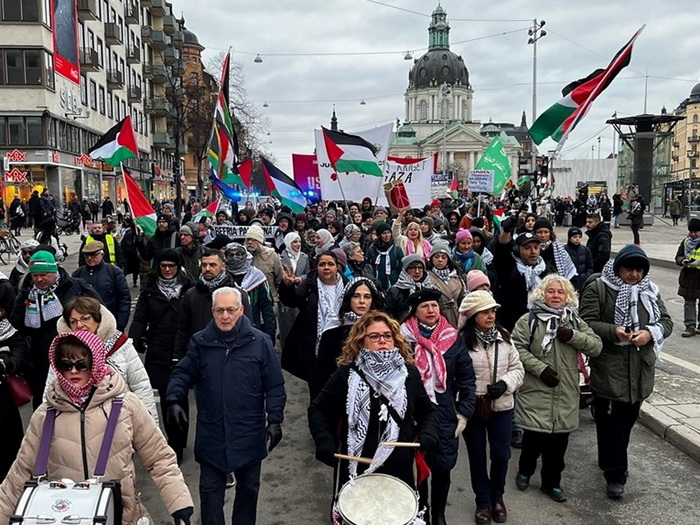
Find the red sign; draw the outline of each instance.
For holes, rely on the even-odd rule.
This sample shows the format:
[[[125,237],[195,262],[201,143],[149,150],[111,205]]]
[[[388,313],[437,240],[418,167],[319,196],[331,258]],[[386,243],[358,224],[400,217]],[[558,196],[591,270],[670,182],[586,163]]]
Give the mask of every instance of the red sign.
[[[55,163],[60,163],[61,158],[59,152],[52,152],[52,161]]]
[[[318,165],[316,159],[316,155],[300,154],[292,154],[292,160],[294,176],[294,180],[299,186],[303,192],[311,190],[320,190],[320,183],[318,171]]]
[[[28,182],[28,172],[24,172],[14,167],[10,172],[4,172],[4,180],[7,182]]]
[[[6,157],[9,162],[26,162],[27,157],[27,153],[25,152],[20,151],[17,149],[12,150],[14,151],[9,152],[6,156]]]
[[[90,156],[86,154],[82,154],[81,156],[77,157],[75,157],[75,164],[90,164],[94,161],[93,160]]]
[[[71,81],[76,85],[80,85],[78,34],[77,2],[73,1],[68,2],[55,0],[51,2],[52,10],[53,39],[54,61],[54,68],[57,73]],[[109,28],[116,27],[116,23],[111,23]]]

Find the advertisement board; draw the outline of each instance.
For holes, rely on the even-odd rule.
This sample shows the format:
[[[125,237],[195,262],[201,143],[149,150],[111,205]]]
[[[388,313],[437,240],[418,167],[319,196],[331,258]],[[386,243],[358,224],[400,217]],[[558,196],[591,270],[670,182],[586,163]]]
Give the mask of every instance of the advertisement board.
[[[54,68],[57,73],[76,84],[80,85],[79,52],[77,18],[77,0],[51,0],[54,56]]]

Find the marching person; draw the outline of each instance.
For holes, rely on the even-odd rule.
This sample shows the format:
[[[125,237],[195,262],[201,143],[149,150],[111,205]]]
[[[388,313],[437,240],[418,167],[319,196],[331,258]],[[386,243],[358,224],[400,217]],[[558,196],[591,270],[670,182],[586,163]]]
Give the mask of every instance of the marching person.
[[[427,456],[431,471],[430,496],[431,525],[446,525],[445,512],[451,482],[450,474],[457,462],[459,439],[473,413],[476,394],[475,376],[470,356],[463,339],[440,312],[441,293],[434,289],[424,288],[409,296],[410,310],[409,318],[401,325],[401,332],[412,346],[415,362],[429,397],[436,404],[439,415],[438,447]],[[423,503],[428,504],[427,484],[420,485]]]
[[[310,270],[310,260],[308,255],[304,253],[301,236],[296,231],[292,231],[284,236],[284,248],[280,254],[281,262],[283,269],[291,268],[293,272],[295,284],[300,284],[306,275]],[[298,309],[288,307],[280,302],[279,309],[279,319],[278,317],[280,346],[284,347],[288,335],[295,320],[298,313]]]
[[[583,358],[579,358],[578,351],[590,357],[598,356],[602,349],[602,341],[579,316],[577,310],[578,298],[571,282],[561,275],[552,274],[547,276],[533,291],[530,297],[530,312],[518,320],[512,334],[512,340],[519,353],[525,372],[523,384],[519,389],[515,411],[515,420],[524,432],[516,484],[521,491],[526,489],[536,468],[538,458],[542,455],[541,490],[556,502],[564,502],[568,499],[561,485],[561,476],[570,433],[579,426],[579,369],[585,365]]]
[[[366,261],[373,265],[376,277],[380,282],[383,290],[386,291],[397,282],[402,268],[403,251],[395,244],[392,234],[390,225],[381,220],[376,226],[375,230],[376,234],[376,238],[366,251]],[[371,234],[366,237],[371,238]]]
[[[630,225],[633,235],[633,241],[636,246],[641,246],[639,231],[643,226],[643,217],[645,208],[643,196],[639,195],[636,195],[630,204],[629,207],[628,219],[630,220]]]
[[[183,522],[188,525],[193,512],[193,502],[173,452],[168,446],[156,423],[140,400],[128,390],[122,378],[106,362],[104,346],[98,335],[83,331],[59,334],[50,345],[48,359],[56,376],[45,402],[33,414],[19,453],[7,477],[0,487],[0,523],[7,523],[27,481],[33,477],[35,462],[39,453],[43,425],[50,409],[56,411],[53,436],[49,452],[47,478],[54,480],[65,478],[76,480],[88,479],[93,476],[108,421],[107,411],[115,410],[114,399],[121,397],[122,401],[104,480],[119,480],[123,507],[122,524],[135,525],[143,518],[149,519],[148,513],[140,501],[135,485],[135,468],[132,457],[136,452],[158,487],[163,502],[176,523]]]
[[[449,246],[446,241],[436,241],[434,245],[428,262],[429,276],[433,284],[441,293],[441,315],[445,317],[453,328],[458,328],[459,307],[467,291],[464,276],[453,260]],[[469,275],[477,273],[484,274],[478,270],[473,270]]]
[[[241,525],[255,525],[262,460],[278,445],[282,438],[282,426],[286,397],[282,372],[271,339],[255,328],[243,312],[240,290],[224,286],[213,293],[211,308],[214,318],[204,329],[193,335],[187,353],[172,372],[166,395],[170,424],[179,426],[183,433],[188,429],[188,418],[182,406],[188,403],[188,390],[195,385],[195,400],[197,408],[197,424],[195,442],[195,459],[200,465],[199,489],[203,523],[209,525],[224,525],[224,497],[228,474],[232,472],[236,482],[232,524]]]
[[[608,224],[602,222],[600,216],[596,213],[592,213],[587,215],[586,224],[586,234],[589,238],[586,246],[590,250],[593,261],[593,272],[597,273],[601,272],[606,263],[610,259],[612,234]]]
[[[577,275],[571,281],[577,291],[581,289],[590,275],[594,272],[594,266],[592,256],[590,250],[585,246],[581,244],[582,238],[582,229],[575,227],[571,227],[568,231],[568,241],[564,248],[571,259],[576,269]]]
[[[420,225],[416,222],[409,222],[405,229],[405,236],[401,232],[402,226],[405,216],[405,210],[400,212],[392,224],[392,234],[397,246],[401,249],[405,256],[416,254],[422,257],[424,261],[428,261],[432,248],[431,243],[424,239],[420,229]]]
[[[639,415],[642,401],[652,393],[654,384],[655,364],[662,350],[664,341],[672,334],[673,323],[663,303],[658,286],[649,279],[650,260],[639,246],[628,245],[619,251],[615,259],[605,264],[602,274],[584,287],[581,297],[580,315],[603,341],[603,349],[600,355],[590,360],[591,378],[598,448],[598,462],[607,482],[607,496],[612,499],[622,499],[628,475],[627,451],[632,428]]]
[[[405,256],[402,261],[402,270],[397,281],[388,291],[386,295],[386,302],[385,306],[386,312],[399,322],[403,321],[410,309],[409,302],[409,296],[424,287],[435,288],[432,280],[428,275],[426,265],[422,257],[417,254]]]
[[[688,235],[679,245],[675,258],[676,264],[682,267],[678,278],[679,284],[678,295],[684,298],[684,320],[685,330],[681,337],[694,337],[700,328],[698,324],[700,307],[700,219],[694,218],[688,222]]]

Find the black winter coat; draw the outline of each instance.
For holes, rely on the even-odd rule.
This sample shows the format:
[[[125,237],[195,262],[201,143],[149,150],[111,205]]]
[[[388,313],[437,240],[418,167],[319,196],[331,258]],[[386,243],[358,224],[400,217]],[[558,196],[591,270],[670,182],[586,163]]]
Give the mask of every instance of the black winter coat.
[[[244,315],[236,325],[237,334],[233,342],[226,342],[212,320],[205,329],[194,334],[188,347],[188,352],[173,370],[168,387],[166,399],[167,403],[187,403],[189,389],[194,385],[197,410],[197,422],[194,454],[196,461],[227,473],[259,462],[267,456],[266,441],[266,424],[282,424],[286,399],[283,376],[272,342],[269,337],[253,327]]]
[[[177,230],[172,228],[165,231],[156,230],[153,236],[149,239],[145,245],[141,244],[140,249],[141,257],[147,261],[154,261],[160,252],[166,249],[174,249],[177,244]]]
[[[316,458],[323,461],[328,461],[329,466],[338,466],[337,461],[331,461],[334,452],[347,453],[347,422],[346,405],[350,367],[344,364],[333,374],[321,392],[312,402],[308,410],[309,427],[316,446]],[[399,424],[398,442],[413,442],[416,435],[427,434],[437,440],[439,415],[435,406],[427,395],[418,371],[413,365],[407,365],[408,375],[406,379],[407,407],[405,416]],[[414,459],[414,450],[409,448],[395,448],[384,464],[375,472],[389,474],[402,480],[411,486],[415,486],[413,471]],[[364,446],[360,455],[369,458],[373,457],[385,424],[379,421],[380,399],[371,395],[370,418]],[[339,466],[340,470],[340,486],[348,480],[348,461],[341,461]],[[358,475],[365,471],[368,465],[358,464]]]
[[[187,271],[192,278],[196,280],[200,274],[200,259],[203,251],[201,245],[195,239],[194,246],[189,248],[184,246],[180,246],[175,249],[181,257],[182,265]]]
[[[312,401],[319,394],[329,379],[338,368],[336,359],[341,356],[343,345],[353,325],[342,325],[326,331],[321,336],[315,365],[309,385],[310,389],[310,394]]]
[[[21,445],[24,433],[21,415],[18,409],[13,403],[7,383],[0,377],[0,422],[2,422],[2,433],[0,440],[0,479],[4,479],[16,458]],[[0,347],[8,347],[9,351],[0,351],[0,359],[4,361],[8,375],[14,375],[18,372],[22,372],[23,367],[28,359],[28,351],[25,338],[19,332],[0,341]]]
[[[572,278],[571,281],[577,291],[581,289],[588,278],[594,271],[592,256],[590,250],[585,246],[568,243],[563,247],[569,255],[577,270],[577,275]]]
[[[682,267],[679,274],[678,281],[679,284],[678,295],[688,300],[693,300],[700,299],[700,269],[691,267]],[[675,255],[675,261],[678,266],[682,266],[682,262],[685,258],[685,240],[682,240]]]
[[[178,298],[170,300],[166,298],[157,286],[157,275],[150,273],[139,295],[130,327],[129,334],[139,352],[145,351],[141,344],[141,339],[145,336],[147,345],[145,360],[145,367],[153,388],[163,392],[167,387],[171,371],[175,364],[174,355],[175,340],[178,328],[178,319],[185,292],[195,285],[186,275],[180,274],[180,282],[184,285]]]
[[[9,316],[13,310],[16,299],[17,291],[15,287],[9,279],[3,276],[0,279],[0,308],[3,314],[1,318],[4,318]],[[2,275],[1,271],[0,275]]]
[[[602,272],[604,266],[610,258],[612,233],[608,225],[603,222],[599,222],[597,226],[592,230],[585,231],[587,236],[588,234],[589,239],[586,246],[590,250],[593,262],[594,273]]]
[[[118,330],[123,331],[127,326],[129,319],[131,307],[131,296],[128,284],[124,274],[120,268],[103,262],[93,267],[85,265],[80,267],[72,274],[74,278],[83,279],[95,289],[99,295],[102,303],[114,316],[116,320]]]

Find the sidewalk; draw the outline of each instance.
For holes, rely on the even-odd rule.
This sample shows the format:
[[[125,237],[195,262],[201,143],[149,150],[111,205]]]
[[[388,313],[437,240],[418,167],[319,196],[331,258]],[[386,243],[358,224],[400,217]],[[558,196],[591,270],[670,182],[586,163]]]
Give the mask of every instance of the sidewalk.
[[[60,236],[61,242],[66,244],[68,248],[68,256],[65,262],[61,264],[71,274],[77,267],[77,253],[82,243],[81,238],[81,234],[74,234],[69,236],[65,235]],[[9,277],[15,265],[17,258],[16,256],[5,255],[4,258],[8,264],[0,264],[0,271]],[[32,229],[25,228],[21,230],[21,235],[16,239],[21,243],[29,239],[33,238],[33,233]]]

